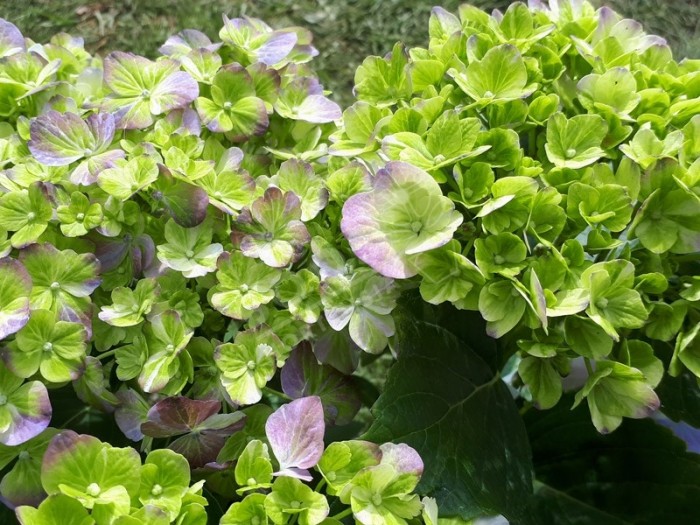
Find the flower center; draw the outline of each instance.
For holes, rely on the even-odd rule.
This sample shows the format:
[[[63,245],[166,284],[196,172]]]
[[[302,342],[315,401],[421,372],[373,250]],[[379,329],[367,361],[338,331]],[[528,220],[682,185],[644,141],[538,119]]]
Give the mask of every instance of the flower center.
[[[423,228],[423,224],[421,221],[417,220],[412,222],[411,221],[410,227],[413,232],[417,234],[420,233],[421,229]]]
[[[87,494],[93,497],[95,497],[99,495],[101,491],[101,490],[100,486],[96,483],[91,483],[87,488],[86,490]]]
[[[85,157],[88,157],[92,155],[93,151],[91,149],[87,148],[85,148],[83,153]]]
[[[158,496],[162,494],[163,490],[162,486],[158,484],[156,484],[152,487],[151,494],[154,496]]]
[[[192,258],[194,255],[194,251],[192,250],[187,250],[185,254],[187,258]]]
[[[247,479],[246,484],[249,486],[253,486],[257,484],[256,479],[251,477],[252,478],[248,478],[248,481]]]
[[[268,352],[272,352],[272,347],[269,345],[264,343],[260,343],[255,349],[259,352],[263,352],[267,353]]]
[[[483,94],[484,99],[485,98],[493,98],[494,94],[492,91],[488,90]]]
[[[251,371],[255,370],[256,366],[256,365],[255,361],[251,360],[250,360],[246,363],[246,367]]]
[[[60,284],[59,282],[52,282],[50,286],[51,289],[55,291],[59,290],[61,285]]]
[[[29,452],[25,450],[24,450],[19,453],[18,458],[20,460],[25,460],[29,458],[30,456]]]
[[[144,89],[143,91],[142,89],[141,96],[144,98],[149,98],[151,93],[150,92],[148,89]]]
[[[504,257],[500,255],[496,255],[494,258],[494,262],[498,265],[502,265],[505,261]]]
[[[301,502],[296,500],[294,500],[290,502],[290,507],[294,509],[297,509],[301,508]]]
[[[249,290],[249,288],[247,284],[242,284],[239,288],[239,290],[243,293],[247,293]]]
[[[257,516],[253,516],[250,521],[251,525],[260,525],[260,518]]]
[[[380,506],[382,503],[382,499],[381,494],[375,493],[372,497],[372,504],[376,507]]]
[[[36,217],[36,213],[34,212],[31,212],[27,213],[27,220],[29,221],[33,221]]]
[[[576,149],[574,148],[570,148],[566,150],[565,155],[566,159],[571,159],[575,157],[576,155]]]
[[[337,479],[337,475],[335,471],[330,471],[326,474],[326,478],[331,482],[335,481]]]
[[[608,299],[603,297],[603,298],[598,299],[595,304],[596,304],[597,308],[601,309],[605,309],[608,305]]]
[[[76,215],[76,219],[79,221],[83,221],[85,217],[85,214],[81,212]]]
[[[166,351],[171,352],[174,350],[175,346],[172,344],[168,344],[166,347]]]
[[[43,351],[46,352],[50,352],[53,348],[53,346],[51,342],[45,342],[42,347]]]
[[[224,109],[228,110],[231,109],[232,105],[232,102],[228,101],[225,101],[223,105]]]

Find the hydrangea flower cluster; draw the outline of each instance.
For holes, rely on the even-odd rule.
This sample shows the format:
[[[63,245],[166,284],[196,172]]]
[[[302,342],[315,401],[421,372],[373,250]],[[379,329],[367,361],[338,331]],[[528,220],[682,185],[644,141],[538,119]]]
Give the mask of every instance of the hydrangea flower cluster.
[[[403,355],[399,335],[408,315],[407,298],[420,296],[424,312],[446,307],[457,324],[475,311],[505,359],[502,365],[519,406],[552,409],[568,389],[575,392],[575,405],[586,403],[596,430],[611,433],[627,418],[643,418],[660,407],[657,387],[665,376],[700,375],[700,101],[698,60],[675,61],[663,38],[647,35],[637,23],[582,0],[533,0],[490,14],[465,4],[456,15],[435,7],[429,21],[429,47],[408,49],[398,43],[386,57],[367,57],[354,77],[357,102],[343,111],[324,90],[308,63],[317,54],[308,31],[297,27],[275,30],[256,18],[226,18],[217,42],[193,29],[169,37],[155,60],[120,51],[96,58],[84,51],[82,40],[62,33],[43,45],[24,37],[12,23],[0,19],[0,464],[0,497],[25,525],[197,525],[207,523],[213,500],[224,503],[220,524],[333,525],[350,516],[363,525],[438,524],[438,503],[467,519],[476,514],[454,503],[454,478],[434,479],[448,461],[426,463],[431,483],[419,486],[433,428],[466,399],[442,399],[427,430],[402,421],[382,421],[391,385],[375,406],[375,421],[366,437],[367,411],[380,394],[368,377],[379,354]],[[429,407],[398,399],[395,406],[407,413]],[[117,438],[101,441],[100,424],[119,430]]]

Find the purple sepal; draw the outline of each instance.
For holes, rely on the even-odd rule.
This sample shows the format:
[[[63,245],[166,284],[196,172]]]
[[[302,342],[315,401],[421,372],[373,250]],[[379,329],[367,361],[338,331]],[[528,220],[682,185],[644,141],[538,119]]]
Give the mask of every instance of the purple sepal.
[[[325,426],[322,401],[317,395],[298,399],[284,405],[274,412],[268,419],[265,426],[266,434],[274,454],[280,465],[279,475],[300,474],[299,470],[313,468],[319,461],[324,449],[324,440]],[[297,470],[288,470],[292,468]]]

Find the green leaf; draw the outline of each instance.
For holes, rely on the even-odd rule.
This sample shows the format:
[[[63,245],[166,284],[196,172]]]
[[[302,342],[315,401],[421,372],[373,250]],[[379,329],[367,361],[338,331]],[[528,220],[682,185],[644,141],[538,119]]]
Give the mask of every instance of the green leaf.
[[[44,379],[50,382],[59,383],[77,379],[85,357],[87,336],[85,328],[82,324],[62,321],[57,321],[55,313],[45,310],[34,310],[27,325],[16,335],[16,349],[12,350],[8,357],[10,366],[20,377],[29,377],[39,371]]]
[[[256,522],[262,524],[267,523],[267,517],[264,503],[266,499],[266,495],[259,493],[254,493],[248,495],[241,501],[231,505],[220,521],[220,525],[248,525]]]
[[[325,450],[317,466],[329,486],[328,492],[332,495],[339,493],[355,476],[359,472],[367,467],[378,465],[382,455],[378,446],[371,442],[356,440],[349,441],[337,441],[330,444]]]
[[[16,509],[17,517],[21,525],[94,525],[95,521],[89,516],[87,511],[78,500],[69,497],[62,494],[57,494],[49,497],[40,504],[38,508],[23,506]]]
[[[158,179],[158,168],[155,161],[152,157],[144,156],[138,156],[126,161],[117,161],[115,167],[104,170],[98,176],[98,184],[105,192],[124,202],[137,192],[145,189]]]
[[[584,408],[570,410],[565,402],[547,412],[529,411],[525,418],[532,447],[536,480],[536,492],[530,511],[534,523],[545,525],[647,525],[663,523],[694,523],[700,519],[700,510],[696,504],[700,495],[700,459],[698,455],[687,452],[685,444],[668,430],[651,420],[626,420],[617,431],[609,435],[599,435],[591,426]]]
[[[405,443],[415,448],[425,463],[425,471],[418,489],[420,493],[435,496],[444,515],[459,515],[463,520],[482,515],[502,514],[514,521],[522,517],[528,494],[531,490],[531,468],[528,443],[522,423],[507,387],[470,348],[468,344],[449,331],[415,317],[408,316],[400,323],[397,335],[400,351],[398,360],[389,373],[385,389],[373,409],[376,419],[365,437],[374,442],[392,441]],[[479,426],[470,423],[479,420]]]
[[[521,361],[518,367],[518,372],[529,388],[533,398],[536,407],[543,410],[549,409],[556,405],[561,397],[562,393],[562,384],[561,377],[557,371],[553,363],[553,358],[541,358],[528,356]]]
[[[595,372],[589,376],[583,388],[576,394],[574,407],[581,403],[583,399],[587,399],[593,423],[598,431],[605,434],[613,431],[621,424],[623,417],[636,418],[642,418],[646,417],[659,407],[660,402],[644,374],[638,369],[617,362],[601,360],[597,362]]]
[[[603,156],[605,152],[601,149],[601,144],[607,133],[608,126],[605,120],[597,115],[577,115],[568,120],[563,113],[556,113],[549,118],[547,126],[547,141],[545,147],[548,158],[556,167],[576,169],[590,165]]]
[[[527,97],[535,91],[537,85],[527,85],[528,75],[524,60],[517,48],[509,43],[490,49],[481,60],[470,62],[463,73],[453,69],[448,71],[460,88],[470,97],[480,103],[488,104],[494,101],[504,101]]]
[[[407,73],[408,56],[402,43],[397,43],[390,54],[385,58],[373,56],[366,58],[355,73],[355,91],[359,100],[363,100],[380,107],[387,107],[402,99],[408,98],[411,93],[410,79]]]
[[[298,522],[302,525],[317,525],[325,519],[329,511],[329,505],[324,495],[315,492],[298,479],[284,476],[276,479],[272,487],[272,491],[265,499],[264,505],[267,515],[271,521],[277,525],[284,525],[292,515],[298,515]]]
[[[273,473],[273,469],[268,450],[268,446],[260,440],[251,440],[241,454],[236,463],[235,470],[235,479],[240,488],[237,492],[240,494],[252,490],[269,488],[272,483]]]
[[[46,229],[49,221],[52,217],[52,207],[48,199],[47,188],[44,184],[38,182],[33,184],[26,190],[13,191],[6,193],[0,197],[0,224],[9,231],[14,231],[11,240],[13,248],[22,248],[37,241],[39,237]]]

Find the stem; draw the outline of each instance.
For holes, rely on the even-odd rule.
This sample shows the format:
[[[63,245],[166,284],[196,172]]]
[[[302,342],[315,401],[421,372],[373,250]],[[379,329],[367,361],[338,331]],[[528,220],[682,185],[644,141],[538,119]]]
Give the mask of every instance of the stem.
[[[69,424],[78,419],[82,417],[91,410],[87,407],[85,407],[78,412],[72,416],[61,425],[62,428],[67,428]]]
[[[286,401],[293,401],[293,399],[285,394],[276,390],[266,386],[266,387],[263,388],[263,392],[267,394],[276,396]]]
[[[115,354],[116,350],[117,349],[112,349],[112,350],[105,352],[96,356],[100,360],[111,356]]]
[[[533,127],[529,132],[528,139],[528,152],[530,157],[536,158],[537,150],[536,140],[537,136],[537,128]]]
[[[349,507],[348,508],[341,512],[331,517],[331,519],[340,520],[352,514],[352,509],[353,508]]]
[[[291,519],[288,525],[294,525],[296,522],[298,518],[299,514],[294,514]]]
[[[589,358],[584,358],[584,362],[589,376],[593,375],[594,372]]]
[[[314,490],[316,492],[318,492],[325,486],[326,482],[325,478],[322,478],[316,486]]]

